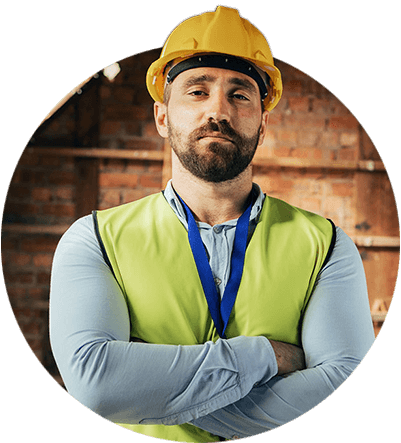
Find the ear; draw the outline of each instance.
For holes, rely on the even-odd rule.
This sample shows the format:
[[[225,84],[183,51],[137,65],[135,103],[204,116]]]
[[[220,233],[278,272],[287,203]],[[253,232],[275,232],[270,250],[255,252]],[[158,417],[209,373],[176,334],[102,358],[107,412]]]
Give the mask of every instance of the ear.
[[[267,130],[268,121],[269,117],[269,111],[264,111],[262,115],[262,119],[260,133],[259,138],[258,145],[260,145],[263,143]]]
[[[166,138],[168,138],[167,119],[167,106],[163,103],[159,102],[155,102],[154,105],[154,117],[157,130],[161,137]]]

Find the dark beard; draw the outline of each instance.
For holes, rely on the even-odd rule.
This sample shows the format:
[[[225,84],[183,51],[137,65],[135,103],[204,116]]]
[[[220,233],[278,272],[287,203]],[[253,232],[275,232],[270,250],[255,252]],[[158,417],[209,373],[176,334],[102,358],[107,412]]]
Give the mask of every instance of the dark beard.
[[[169,141],[171,146],[184,168],[190,172],[195,176],[205,181],[217,183],[232,180],[244,171],[250,164],[254,156],[258,144],[261,126],[253,137],[245,137],[239,134],[226,122],[222,121],[217,123],[213,122],[209,122],[191,133],[186,144],[185,151],[180,151],[179,145],[182,140],[180,134],[170,125],[168,129],[169,133]],[[225,142],[212,142],[204,148],[200,148],[198,142],[201,138],[213,132],[217,132],[231,139],[233,143]]]

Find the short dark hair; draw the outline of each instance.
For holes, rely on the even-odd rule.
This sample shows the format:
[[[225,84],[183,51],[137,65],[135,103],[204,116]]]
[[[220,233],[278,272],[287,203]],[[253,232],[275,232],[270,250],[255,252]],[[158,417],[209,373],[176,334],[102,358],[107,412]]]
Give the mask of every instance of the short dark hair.
[[[165,81],[165,86],[163,92],[163,104],[164,102],[167,106],[170,97],[171,91],[171,84]],[[165,80],[166,76],[166,75],[173,63],[173,61],[169,61],[171,62],[167,63],[163,70],[163,76]]]

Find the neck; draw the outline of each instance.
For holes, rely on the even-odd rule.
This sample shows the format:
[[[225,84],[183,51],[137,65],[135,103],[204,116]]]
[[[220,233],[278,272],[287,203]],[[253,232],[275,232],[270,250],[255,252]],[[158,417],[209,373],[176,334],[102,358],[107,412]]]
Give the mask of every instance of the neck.
[[[185,202],[194,214],[195,220],[207,223],[212,226],[240,217],[246,208],[247,200],[252,190],[252,171],[250,166],[237,177],[235,179],[219,183],[207,182],[197,178],[184,169],[179,161],[173,153],[172,172],[172,183],[175,190]]]

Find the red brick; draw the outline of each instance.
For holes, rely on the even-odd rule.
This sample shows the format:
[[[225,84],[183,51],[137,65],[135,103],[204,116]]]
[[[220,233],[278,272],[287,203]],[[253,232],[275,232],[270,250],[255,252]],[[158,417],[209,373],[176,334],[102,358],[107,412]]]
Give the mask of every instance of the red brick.
[[[268,123],[269,126],[276,126],[281,125],[283,120],[283,116],[282,113],[278,112],[277,111],[277,107],[274,111],[269,114],[269,118]]]
[[[334,160],[338,160],[351,161],[356,159],[356,150],[353,148],[346,147],[348,148],[342,148],[338,150],[332,151],[331,155],[331,159]]]
[[[55,197],[62,200],[73,200],[74,196],[74,191],[72,187],[58,187],[55,192]]]
[[[302,97],[289,97],[288,100],[289,107],[292,111],[303,112],[308,112],[310,106],[309,101],[309,97],[304,97],[300,96]]]
[[[38,324],[34,322],[31,322],[27,324],[22,323],[20,326],[23,333],[26,334],[31,334],[36,335],[40,334],[41,330],[41,326]]]
[[[100,95],[101,99],[107,99],[111,97],[111,88],[110,86],[102,85],[100,88]]]
[[[16,288],[7,287],[7,293],[10,299],[13,308],[14,310],[17,306],[18,308],[19,300],[24,298],[26,295],[26,289],[21,287],[14,287]]]
[[[13,251],[17,249],[19,244],[19,238],[17,238],[11,234],[3,232],[1,242],[1,248],[3,252],[8,251],[6,250],[11,250]]]
[[[125,125],[125,131],[127,135],[137,135],[137,136],[141,135],[142,127],[141,122],[137,121],[132,121],[134,122],[126,122]]]
[[[112,189],[114,190],[108,190],[101,193],[100,200],[102,208],[106,206],[108,207],[115,206],[120,204],[120,190],[116,190]]]
[[[359,124],[355,117],[351,115],[346,115],[348,116],[332,116],[330,119],[329,124],[329,128],[332,129],[357,129]]]
[[[39,253],[41,254],[36,254],[33,258],[33,264],[38,267],[50,267],[52,263],[52,256],[51,254]]]
[[[314,159],[322,159],[323,155],[323,154],[322,150],[317,148],[313,148],[311,151],[311,155],[310,157]]]
[[[345,197],[349,197],[353,195],[353,184],[351,183],[332,183],[332,194],[338,196]]]
[[[342,148],[339,152],[339,159],[342,160],[355,160],[357,156],[357,153],[355,149],[351,148]]]
[[[310,147],[316,145],[319,138],[320,132],[310,129],[306,131],[298,131],[298,145]]]
[[[301,80],[291,79],[293,80],[286,81],[285,84],[285,89],[286,93],[301,93],[302,89],[302,82]]]
[[[7,196],[7,199],[20,200],[22,200],[26,198],[29,194],[29,187],[27,186],[20,186],[13,184],[12,184],[9,189]]]
[[[31,196],[33,199],[34,200],[39,201],[43,201],[43,202],[51,200],[52,192],[49,188],[33,188],[31,192]]]
[[[127,104],[112,104],[105,107],[103,116],[104,120],[113,121],[120,121],[118,122],[126,121],[130,121],[139,120],[143,121],[151,117],[148,107],[142,106],[138,106]]]
[[[44,272],[40,272],[37,274],[36,281],[37,279],[37,284],[44,284],[49,285],[50,283],[50,273]]]
[[[115,121],[103,121],[100,126],[100,134],[103,135],[113,135],[119,133],[119,132],[121,128],[121,122]]]
[[[28,289],[28,296],[30,299],[39,300],[48,300],[49,292],[48,288],[32,288]]]
[[[17,283],[24,284],[29,284],[33,283],[33,276],[34,276],[32,272],[23,272],[21,273],[14,273],[16,274],[7,273],[5,276],[5,280],[7,284],[13,284]]]
[[[317,113],[324,112],[329,112],[332,106],[332,101],[322,98],[314,98],[312,101],[312,111]]]
[[[53,170],[48,176],[49,183],[59,185],[73,185],[75,181],[75,175],[73,171],[67,171]]]
[[[119,105],[113,104],[115,105],[106,105],[103,116],[104,120],[121,122],[124,121],[130,121],[134,119],[134,109],[133,105],[123,105],[119,104]]]
[[[318,128],[323,129],[326,125],[326,117],[318,115],[311,113],[306,114],[308,115],[302,114],[292,114],[288,116],[285,116],[285,122],[290,125],[295,126],[302,128]]]
[[[283,146],[281,147],[272,149],[275,156],[282,157],[289,157],[291,153],[291,148]]]
[[[158,176],[154,174],[145,174],[147,175],[142,175],[140,178],[140,183],[142,187],[149,188],[161,188],[161,176]]]
[[[60,217],[74,217],[75,213],[75,205],[71,203],[71,204],[65,203],[67,204],[47,204],[43,206],[42,210],[43,214],[48,215],[54,215]]]
[[[297,131],[285,129],[278,131],[278,140],[288,143],[295,143],[297,140]]]
[[[138,182],[138,177],[136,174],[126,173],[100,173],[99,178],[99,187],[133,187],[137,186]]]
[[[99,165],[99,171],[107,171],[120,172],[124,171],[126,162],[125,160],[113,159],[102,159]]]
[[[6,202],[4,212],[6,214],[20,214],[24,217],[28,217],[34,215],[39,214],[40,210],[40,206],[36,204],[32,204],[16,203],[9,201],[11,200],[6,200]]]
[[[56,168],[60,167],[60,157],[55,156],[51,155],[47,155],[45,156],[40,156],[39,161],[39,165],[41,166],[52,167]]]
[[[154,122],[148,122],[150,123],[145,123],[143,129],[143,136],[148,137],[159,137],[159,135],[156,126]]]
[[[162,173],[163,167],[161,163],[153,163],[152,161],[148,167],[148,172],[155,173]]]
[[[321,211],[321,199],[317,198],[302,198],[299,206],[303,209],[304,209],[308,211],[318,213]]]
[[[343,146],[354,146],[358,145],[359,141],[359,135],[357,131],[353,131],[355,132],[349,132],[341,133],[340,138],[340,144]]]
[[[161,138],[159,139],[150,139],[152,138],[143,139],[138,137],[133,139],[125,140],[123,141],[124,149],[137,150],[160,150],[162,146],[163,142]]]
[[[305,159],[309,157],[310,150],[307,148],[293,148],[292,147],[290,156],[296,158],[298,158]]]
[[[35,235],[28,238],[24,238],[21,242],[21,249],[26,252],[49,252],[53,253],[55,250],[58,243],[58,239],[52,236],[44,236],[40,235],[40,236]]]
[[[11,253],[9,263],[5,263],[6,265],[11,267],[11,266],[15,265],[21,267],[28,265],[31,261],[31,257],[29,254],[16,252],[16,253]]]
[[[30,166],[36,166],[38,163],[38,158],[37,154],[34,153],[36,152],[29,151],[29,152],[25,150],[22,154],[19,160],[18,165],[21,166],[25,165]]]
[[[150,192],[146,190],[142,189],[130,189],[132,190],[127,190],[123,191],[122,196],[122,202],[120,203],[127,203],[129,202],[138,200],[150,194]]]

